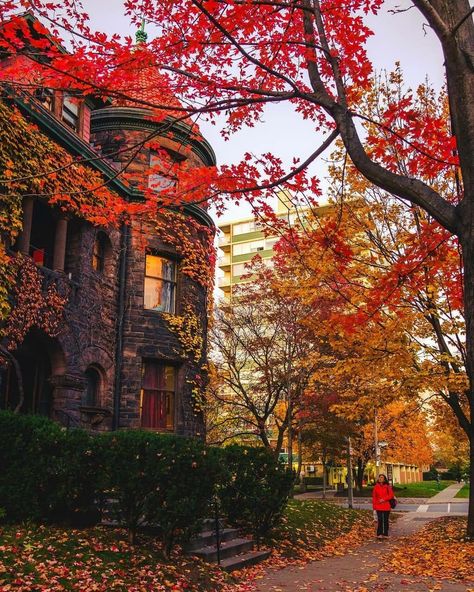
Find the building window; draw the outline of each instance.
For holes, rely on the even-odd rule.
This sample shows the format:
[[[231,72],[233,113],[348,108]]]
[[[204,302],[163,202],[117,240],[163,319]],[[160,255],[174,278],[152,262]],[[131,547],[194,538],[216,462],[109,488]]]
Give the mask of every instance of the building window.
[[[254,241],[239,243],[233,245],[233,255],[239,255],[251,253],[254,253],[265,250],[265,239],[260,239]]]
[[[79,122],[79,105],[77,99],[68,94],[65,94],[63,100],[62,114],[62,118],[63,122],[74,130],[78,132]]]
[[[233,234],[236,235],[248,233],[257,231],[259,229],[256,222],[254,221],[249,221],[245,222],[239,223],[233,226]]]
[[[98,232],[95,239],[93,247],[92,266],[94,270],[101,273],[104,272],[105,266],[106,253],[107,243],[107,238],[104,233]]]
[[[176,272],[177,266],[175,261],[159,256],[147,254],[146,259],[144,294],[144,305],[145,309],[171,313],[175,313],[176,283]]]
[[[246,263],[240,263],[238,264],[234,264],[232,268],[232,274],[234,277],[243,275],[251,273],[249,269],[249,268],[246,267]]]
[[[101,378],[99,373],[97,369],[93,367],[88,367],[85,373],[86,383],[86,388],[84,398],[84,404],[87,406],[98,406],[100,399],[100,394]]]
[[[53,103],[54,97],[52,89],[43,87],[37,89],[34,94],[36,98],[44,107],[50,111],[53,111]]]
[[[144,360],[142,368],[142,384],[140,409],[141,421],[141,427],[155,429],[173,429],[174,425],[175,381],[175,368],[164,364],[155,360]]]
[[[150,154],[150,166],[151,170],[149,175],[148,184],[150,189],[158,193],[172,187],[176,184],[176,178],[173,174],[172,169],[173,165],[171,159],[168,162],[165,157],[155,152],[151,151]]]

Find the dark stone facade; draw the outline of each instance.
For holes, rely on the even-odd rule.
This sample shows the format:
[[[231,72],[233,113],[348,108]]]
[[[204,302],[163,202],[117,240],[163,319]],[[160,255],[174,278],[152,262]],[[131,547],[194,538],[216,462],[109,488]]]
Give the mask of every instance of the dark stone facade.
[[[62,289],[69,288],[69,300],[65,308],[64,323],[58,336],[53,339],[37,330],[31,331],[17,350],[12,352],[20,363],[25,380],[26,400],[23,411],[45,413],[64,424],[101,430],[141,427],[140,400],[143,383],[144,361],[155,361],[174,368],[173,427],[167,429],[183,435],[204,435],[203,415],[193,406],[193,381],[189,378],[198,376],[200,385],[204,384],[205,347],[200,360],[191,359],[161,312],[144,309],[145,255],[151,252],[177,261],[176,314],[181,315],[183,298],[192,301],[205,345],[207,326],[207,289],[179,271],[180,256],[175,246],[162,240],[153,224],[137,217],[120,228],[98,228],[78,218],[68,218],[64,268],[54,271],[45,265],[38,267],[46,284],[52,282]],[[159,133],[159,124],[152,121],[148,110],[109,106],[82,117],[81,121],[91,122],[91,128],[78,133],[71,132],[58,119],[57,115],[36,110],[30,117],[36,117],[36,112],[49,122],[47,127],[42,120],[37,121],[44,134],[54,123],[58,140],[73,153],[91,154],[91,149],[105,157],[106,163],[101,163],[101,172],[106,168],[113,178],[115,169],[130,158],[130,153],[112,154],[145,139],[151,130]],[[153,139],[172,154],[179,154],[182,146],[187,145],[186,157],[190,166],[213,165],[213,152],[204,139],[191,135],[185,125],[168,123],[166,137],[157,136]],[[127,195],[127,186],[122,182],[116,187],[129,199],[139,199],[138,187],[146,183],[150,160],[149,149],[142,148],[128,168],[131,195]],[[18,398],[12,367],[1,372],[0,405],[11,409]],[[212,222],[204,210],[196,207],[184,208],[185,215],[211,228]],[[52,214],[50,226],[35,231],[57,234],[61,215],[50,208]],[[94,249],[100,243],[104,269],[93,269]],[[196,241],[206,240],[190,227],[189,234]],[[90,399],[91,389],[95,389],[92,405]],[[37,211],[33,207],[33,226]],[[175,132],[170,140],[169,129]]]

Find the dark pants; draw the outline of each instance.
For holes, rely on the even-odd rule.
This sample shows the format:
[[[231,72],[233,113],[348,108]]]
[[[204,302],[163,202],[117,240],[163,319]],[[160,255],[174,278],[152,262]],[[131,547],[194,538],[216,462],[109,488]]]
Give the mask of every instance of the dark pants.
[[[377,510],[377,536],[381,535],[388,536],[389,526],[389,519],[390,511],[383,511]]]

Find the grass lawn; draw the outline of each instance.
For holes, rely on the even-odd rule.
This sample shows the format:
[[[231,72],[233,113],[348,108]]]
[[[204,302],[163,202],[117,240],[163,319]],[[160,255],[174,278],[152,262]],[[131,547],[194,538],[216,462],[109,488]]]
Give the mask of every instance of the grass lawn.
[[[361,542],[372,535],[373,527],[373,518],[371,512],[355,510],[349,510],[327,502],[316,500],[290,500],[280,526],[273,531],[267,542],[286,557],[317,559],[324,547],[328,552],[332,547],[342,549],[341,538],[349,545]]]
[[[66,591],[87,592],[205,592],[240,592],[248,589],[247,583],[266,568],[259,566],[229,575],[221,571],[215,566],[175,553],[168,560],[164,557],[159,543],[151,537],[140,537],[134,549],[126,541],[125,531],[100,527],[78,530],[47,526],[0,526],[0,592],[62,592]],[[314,500],[291,500],[280,525],[265,542],[272,545],[274,551],[266,565],[284,565],[291,561],[306,561],[341,552],[365,540],[373,529],[371,513],[344,509],[334,505]]]
[[[435,480],[431,481],[426,481],[406,484],[404,485],[398,484],[394,486],[394,492],[397,497],[401,498],[405,497],[422,498],[428,498],[432,497],[447,487],[456,482],[452,481],[442,481],[438,484]],[[366,487],[362,493],[354,492],[355,496],[368,497],[372,496],[372,487]]]
[[[151,538],[142,537],[134,550],[126,541],[126,531],[112,530],[101,527],[79,530],[30,525],[26,527],[20,526],[4,526],[0,532],[0,590],[16,592],[56,592],[73,590],[79,592],[132,592],[191,591],[220,590],[223,580],[228,577],[215,568],[197,561],[175,555],[168,561],[163,556],[161,547]]]
[[[457,498],[461,498],[465,499],[469,498],[469,485],[467,484],[465,484],[459,491],[456,495],[455,497]]]

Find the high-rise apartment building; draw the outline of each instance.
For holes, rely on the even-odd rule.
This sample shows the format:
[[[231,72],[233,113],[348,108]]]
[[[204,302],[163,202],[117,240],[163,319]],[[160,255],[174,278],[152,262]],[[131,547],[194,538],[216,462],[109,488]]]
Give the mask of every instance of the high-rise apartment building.
[[[218,279],[218,287],[223,291],[225,298],[230,298],[234,287],[243,282],[242,277],[249,273],[245,266],[258,254],[266,264],[271,265],[274,246],[280,237],[277,233],[268,232],[269,226],[264,233],[264,223],[252,216],[247,217],[224,222],[218,226],[221,234],[218,244],[221,254],[218,261],[218,267],[224,273]],[[305,214],[310,208],[302,206],[296,206],[286,192],[282,191],[277,194],[274,210],[277,217],[283,219],[292,225],[296,223],[304,223]],[[320,206],[317,214],[323,214],[330,206]]]

